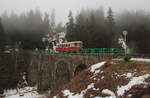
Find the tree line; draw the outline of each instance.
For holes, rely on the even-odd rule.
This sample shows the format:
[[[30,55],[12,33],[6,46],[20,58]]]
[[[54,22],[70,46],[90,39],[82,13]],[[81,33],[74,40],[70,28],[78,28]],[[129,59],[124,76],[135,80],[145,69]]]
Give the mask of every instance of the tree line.
[[[100,8],[94,9],[82,9],[79,13],[75,15],[70,11],[68,17],[68,22],[63,27],[62,23],[55,24],[55,10],[52,11],[51,14],[46,13],[42,14],[38,9],[34,10],[31,10],[25,13],[17,14],[13,12],[10,15],[6,12],[1,15],[0,22],[0,46],[2,51],[7,45],[10,46],[14,47],[14,46],[18,45],[23,49],[34,49],[36,48],[41,49],[45,49],[45,43],[41,39],[49,33],[53,37],[54,33],[59,32],[66,31],[66,37],[68,41],[79,41],[77,40],[83,41],[85,49],[86,48],[113,48],[120,47],[118,44],[118,37],[122,35],[122,31],[124,30],[128,31],[127,40],[127,44],[130,48],[134,48],[135,51],[139,53],[150,53],[150,19],[149,13],[142,11],[124,11],[116,14],[115,11],[114,11],[110,8],[109,8],[106,13],[101,6]]]
[[[105,13],[102,7],[99,8],[95,10],[89,9],[82,9],[75,17],[71,11],[70,10],[68,17],[68,21],[66,25],[67,36],[66,36],[69,41],[80,40],[84,42],[84,47],[89,48],[115,48],[120,47],[118,43],[118,37],[123,36],[121,32],[125,30],[128,31],[127,40],[127,44],[130,48],[134,48],[134,51],[138,53],[150,53],[150,18],[149,14],[143,11],[126,11],[116,14],[115,13],[110,7],[105,15]]]
[[[0,44],[1,45],[1,49],[7,46],[9,46],[9,48],[13,48],[17,46],[16,45],[22,48],[23,49],[37,49],[35,48],[41,49],[45,49],[45,44],[42,40],[42,38],[46,36],[49,33],[53,34],[55,32],[59,32],[63,31],[63,27],[64,28],[61,22],[57,24],[55,22],[55,10],[53,9],[51,13],[52,14],[46,13],[43,14],[39,11],[41,10],[35,9],[37,10],[31,10],[25,13],[17,14],[13,12],[10,13],[12,14],[7,14],[9,13],[5,12],[1,15],[0,28],[0,36],[1,34],[0,41],[1,39],[0,43],[4,43],[2,44]]]

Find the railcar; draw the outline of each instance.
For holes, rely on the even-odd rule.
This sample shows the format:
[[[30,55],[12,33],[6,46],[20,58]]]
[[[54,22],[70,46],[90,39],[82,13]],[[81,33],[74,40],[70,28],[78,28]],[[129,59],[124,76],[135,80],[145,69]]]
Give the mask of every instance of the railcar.
[[[83,47],[83,42],[81,41],[71,41],[73,42],[69,42],[58,44],[56,46],[56,51],[70,51],[81,50]]]
[[[69,54],[69,53],[73,54],[71,53],[82,54],[89,54],[104,55],[115,55],[113,56],[118,55],[125,55],[125,50],[122,48],[86,48],[83,46],[83,42],[81,41],[73,41],[71,42],[67,42],[59,44],[56,45],[54,49],[42,50],[27,50],[25,51],[32,52],[42,52],[57,53],[65,53]],[[126,53],[127,51],[127,55],[132,55],[133,53],[133,48],[127,48]]]

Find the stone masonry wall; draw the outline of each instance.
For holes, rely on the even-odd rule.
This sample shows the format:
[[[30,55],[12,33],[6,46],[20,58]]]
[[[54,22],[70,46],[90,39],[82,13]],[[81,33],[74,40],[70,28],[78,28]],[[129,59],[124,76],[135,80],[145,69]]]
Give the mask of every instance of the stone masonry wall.
[[[59,54],[41,53],[1,53],[0,56],[0,87],[3,88],[10,88],[15,87],[17,83],[19,78],[19,74],[22,72],[27,72],[28,81],[31,86],[33,86],[37,85],[39,91],[50,89],[53,90],[57,89],[65,84],[71,80],[71,78],[75,76],[79,71],[84,69],[85,68],[102,60],[102,57],[97,55],[91,55],[71,54]]]

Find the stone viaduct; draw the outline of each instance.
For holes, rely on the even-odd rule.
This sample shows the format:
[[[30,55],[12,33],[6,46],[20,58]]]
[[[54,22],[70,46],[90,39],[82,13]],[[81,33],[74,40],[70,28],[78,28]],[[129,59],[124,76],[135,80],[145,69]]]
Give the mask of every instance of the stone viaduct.
[[[20,72],[27,72],[28,80],[29,84],[32,86],[36,85],[37,83],[38,89],[39,91],[48,89],[53,90],[57,89],[65,84],[71,80],[71,78],[72,78],[82,70],[91,65],[101,61],[103,57],[98,55],[74,54],[61,54],[39,53],[1,53],[0,56],[0,86],[8,87],[8,84],[15,87],[18,81]],[[3,82],[1,81],[2,79],[3,81]]]

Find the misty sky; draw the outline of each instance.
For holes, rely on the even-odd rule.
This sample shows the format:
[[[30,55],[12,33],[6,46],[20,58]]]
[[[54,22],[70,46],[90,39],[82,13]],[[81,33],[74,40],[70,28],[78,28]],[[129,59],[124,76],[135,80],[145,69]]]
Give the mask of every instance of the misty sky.
[[[56,18],[57,22],[60,21],[66,22],[65,21],[67,20],[67,16],[70,9],[71,11],[72,9],[73,13],[77,13],[81,8],[97,8],[101,6],[106,10],[110,7],[112,8],[115,13],[116,13],[123,10],[143,10],[149,12],[150,12],[150,0],[0,0],[0,13],[5,12],[3,11],[7,11],[9,12],[13,11],[18,13],[25,12],[31,9],[36,9],[37,7],[40,11],[44,12],[48,12],[50,13],[52,8],[54,8],[56,11]]]

